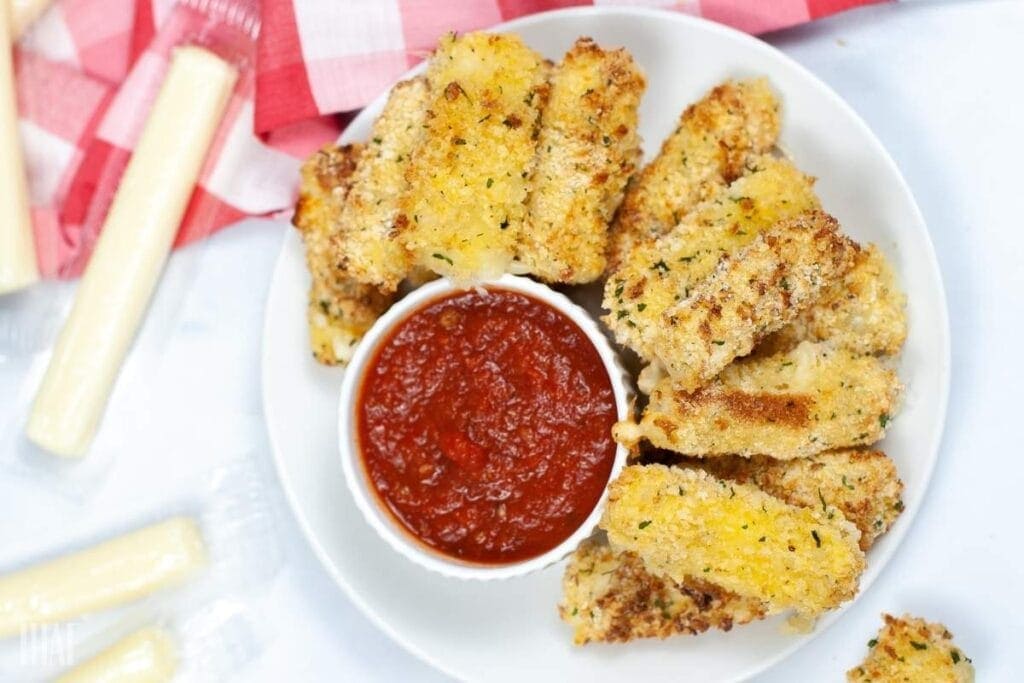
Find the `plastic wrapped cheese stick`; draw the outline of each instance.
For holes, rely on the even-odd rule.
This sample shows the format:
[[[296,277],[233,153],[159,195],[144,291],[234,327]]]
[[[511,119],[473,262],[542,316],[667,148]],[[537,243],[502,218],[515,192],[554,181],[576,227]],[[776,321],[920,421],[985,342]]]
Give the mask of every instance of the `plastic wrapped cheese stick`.
[[[222,117],[237,75],[235,67],[202,48],[186,47],[175,50],[169,70],[120,185],[76,295],[74,305],[56,345],[29,418],[27,433],[30,440],[47,451],[64,456],[82,456],[88,449],[127,350],[139,326],[170,249],[214,133]]]
[[[164,521],[139,525],[132,531],[46,561],[0,575],[0,640],[38,627],[125,605],[189,582],[198,589],[222,582],[235,590],[249,588],[268,579],[277,569],[280,556],[276,530],[276,501],[266,482],[270,476],[248,461],[240,461],[205,474],[204,481],[208,482],[201,500],[161,507],[156,516]]]
[[[98,652],[95,647],[85,647],[86,652],[96,652],[91,657],[56,678],[54,683],[164,683],[171,680],[224,680],[232,676],[261,651],[266,637],[257,626],[261,621],[240,603],[234,600],[217,599],[192,612],[177,610],[170,618],[150,619],[144,627],[124,625],[101,639]]]
[[[159,626],[150,626],[141,629],[122,639],[85,662],[57,678],[55,683],[165,683],[173,678],[178,666],[177,646],[171,633]]]
[[[19,134],[11,47],[13,42],[12,19],[8,0],[0,0],[0,294],[19,289],[37,281],[38,274],[29,206],[29,197]]]
[[[53,0],[9,0],[11,5],[12,23],[12,35],[14,40],[17,40],[32,23],[42,15],[48,7],[52,4]]]
[[[84,614],[118,606],[181,583],[200,571],[206,563],[206,550],[200,530],[194,519],[182,516],[145,527],[72,554],[0,577],[0,638],[16,634],[29,626],[63,621]]]

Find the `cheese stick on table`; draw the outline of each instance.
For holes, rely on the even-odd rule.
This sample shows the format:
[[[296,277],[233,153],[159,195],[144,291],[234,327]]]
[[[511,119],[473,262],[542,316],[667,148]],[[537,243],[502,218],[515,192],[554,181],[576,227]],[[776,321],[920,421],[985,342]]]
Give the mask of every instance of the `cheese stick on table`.
[[[29,207],[29,198],[24,164],[19,136],[12,54],[13,35],[12,18],[7,0],[0,0],[0,294],[19,289],[38,280],[38,274]]]
[[[207,563],[205,545],[196,522],[189,517],[175,517],[60,558],[5,575],[0,577],[0,638],[15,635],[27,626],[60,622],[88,613],[119,606],[181,583],[199,571]]]
[[[49,8],[53,0],[9,0],[11,5],[12,31],[13,40],[16,41],[32,23],[41,16]]]
[[[222,117],[237,76],[236,68],[204,49],[188,46],[177,50],[114,200],[76,295],[74,305],[56,345],[28,422],[27,436],[40,447],[62,456],[82,456],[89,446],[122,363],[158,281],[213,136]]]
[[[56,679],[56,683],[165,683],[173,678],[178,667],[175,642],[171,634],[162,628],[151,626],[135,632],[112,645],[95,656]]]

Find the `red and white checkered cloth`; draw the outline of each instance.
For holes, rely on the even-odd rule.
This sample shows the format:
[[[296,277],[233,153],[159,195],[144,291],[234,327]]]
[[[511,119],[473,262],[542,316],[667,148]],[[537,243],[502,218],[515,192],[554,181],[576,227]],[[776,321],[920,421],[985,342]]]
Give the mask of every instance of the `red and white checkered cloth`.
[[[245,62],[254,67],[243,71],[186,213],[176,244],[198,239],[247,215],[267,215],[292,205],[300,159],[318,145],[337,136],[345,119],[332,116],[361,108],[429,52],[442,32],[478,29],[527,14],[568,6],[599,4],[647,5],[696,14],[754,33],[786,27],[876,0],[449,0],[262,0],[262,31],[250,56],[245,37],[223,29],[222,40],[235,41]],[[19,108],[41,273],[50,277],[72,277],[81,272],[165,71],[173,46],[212,29],[208,18],[172,0],[59,0],[25,35],[15,50]],[[256,0],[211,0],[210,5],[251,4]]]

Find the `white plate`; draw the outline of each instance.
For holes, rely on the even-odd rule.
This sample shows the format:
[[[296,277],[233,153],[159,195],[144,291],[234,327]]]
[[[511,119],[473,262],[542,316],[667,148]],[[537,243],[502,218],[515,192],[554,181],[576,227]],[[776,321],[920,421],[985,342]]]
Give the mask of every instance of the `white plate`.
[[[299,237],[289,230],[277,265],[267,303],[262,367],[264,408],[278,470],[289,500],[309,542],[331,576],[370,619],[412,653],[459,679],[496,681],[585,680],[591,681],[654,680],[739,681],[767,668],[812,639],[780,633],[778,618],[738,628],[730,632],[620,645],[572,646],[570,630],[556,618],[562,565],[519,579],[493,583],[470,583],[442,578],[405,560],[376,536],[349,499],[336,449],[337,396],[342,374],[313,362],[306,337],[305,309],[308,280]],[[872,583],[900,543],[922,501],[938,451],[944,419],[949,379],[949,344],[946,305],[936,260],[921,214],[894,163],[860,118],[830,89],[798,65],[763,42],[724,27],[677,13],[644,10],[586,8],[531,16],[498,27],[518,34],[548,58],[558,59],[578,35],[590,35],[603,45],[626,45],[646,72],[650,84],[641,109],[641,129],[649,157],[672,129],[681,109],[724,78],[767,75],[783,101],[782,145],[802,169],[819,177],[817,189],[824,205],[856,240],[877,242],[892,260],[909,297],[910,334],[900,362],[900,376],[907,386],[903,408],[884,443],[904,481],[906,510],[892,530],[871,550],[862,590]],[[383,103],[383,95],[351,123],[342,140],[363,140]],[[836,611],[820,621],[819,632],[840,615]]]

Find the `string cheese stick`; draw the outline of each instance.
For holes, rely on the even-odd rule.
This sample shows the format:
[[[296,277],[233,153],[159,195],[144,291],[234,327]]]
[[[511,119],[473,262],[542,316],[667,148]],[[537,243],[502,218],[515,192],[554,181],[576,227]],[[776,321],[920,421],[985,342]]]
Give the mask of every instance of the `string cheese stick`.
[[[124,638],[85,662],[57,678],[55,683],[164,683],[172,679],[177,669],[176,647],[173,637],[166,630],[156,627],[146,627]]]
[[[81,551],[0,577],[0,638],[16,634],[28,626],[64,621],[84,614],[118,606],[181,583],[206,565],[206,551],[198,526],[192,518],[176,517],[104,542]]]
[[[11,0],[12,35],[14,40],[17,40],[32,23],[42,15],[45,11],[51,5],[53,0]]]
[[[27,436],[42,448],[62,456],[82,456],[89,446],[122,363],[156,285],[213,136],[224,111],[237,76],[235,68],[202,48],[188,47],[177,50],[114,200],[76,295],[74,305],[56,345],[28,422]]]
[[[30,216],[27,184],[19,134],[11,47],[13,42],[10,8],[5,0],[0,0],[0,294],[19,289],[37,280],[38,274]]]

